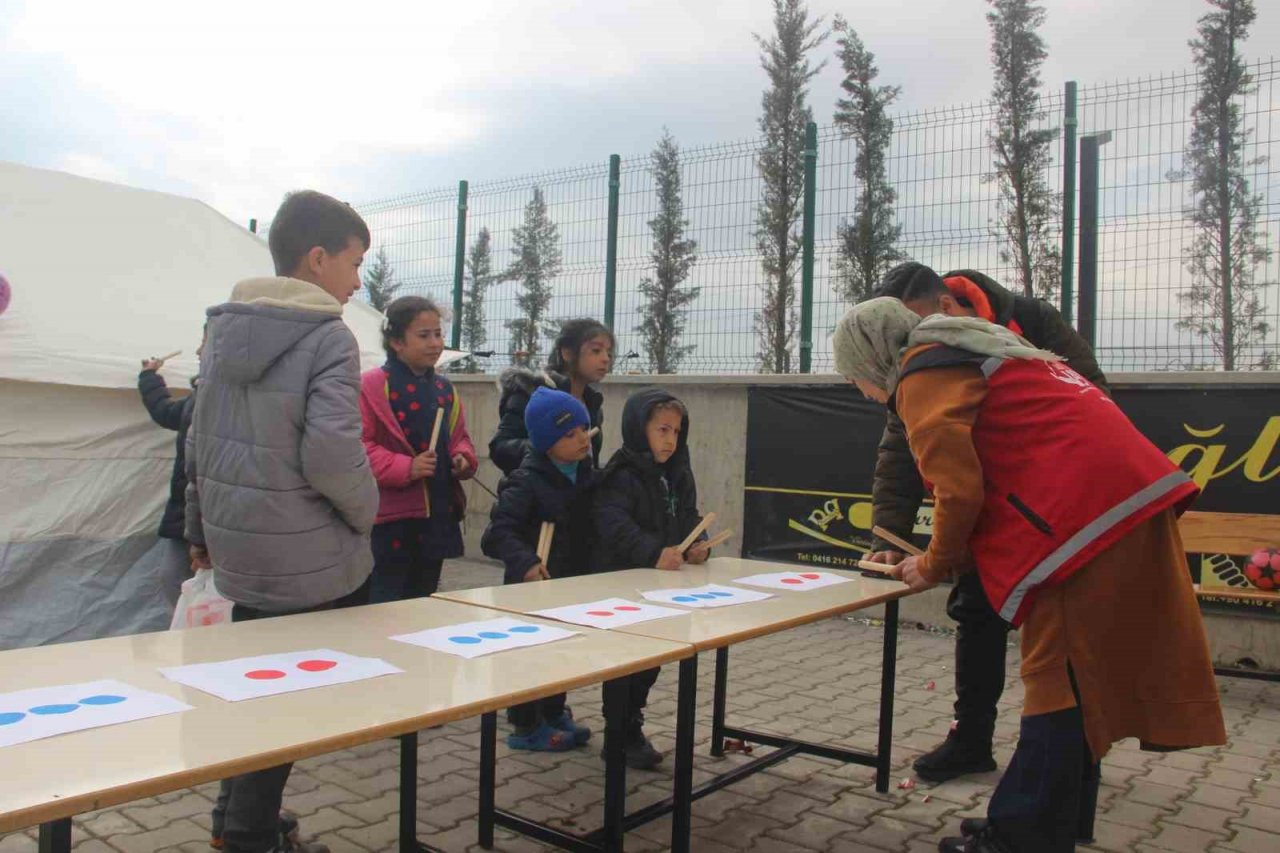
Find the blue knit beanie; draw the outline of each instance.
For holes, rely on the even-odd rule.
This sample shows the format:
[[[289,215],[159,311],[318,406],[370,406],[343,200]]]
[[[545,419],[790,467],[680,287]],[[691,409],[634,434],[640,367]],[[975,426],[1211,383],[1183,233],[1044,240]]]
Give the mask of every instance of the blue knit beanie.
[[[587,429],[591,422],[584,404],[568,393],[540,386],[534,392],[525,409],[524,420],[531,444],[539,453],[546,453],[549,448],[578,426]]]

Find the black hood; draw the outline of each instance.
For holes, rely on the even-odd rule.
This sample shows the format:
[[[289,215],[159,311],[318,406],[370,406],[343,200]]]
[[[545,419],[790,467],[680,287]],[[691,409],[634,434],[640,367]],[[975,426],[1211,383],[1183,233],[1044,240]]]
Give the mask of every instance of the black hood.
[[[624,449],[634,458],[646,460],[655,466],[646,435],[646,427],[653,410],[659,404],[679,400],[675,396],[659,388],[645,388],[633,394],[627,401],[623,410],[621,428]],[[687,412],[682,418],[675,454],[660,467],[670,470],[676,470],[689,465],[688,438],[689,434],[689,420]]]

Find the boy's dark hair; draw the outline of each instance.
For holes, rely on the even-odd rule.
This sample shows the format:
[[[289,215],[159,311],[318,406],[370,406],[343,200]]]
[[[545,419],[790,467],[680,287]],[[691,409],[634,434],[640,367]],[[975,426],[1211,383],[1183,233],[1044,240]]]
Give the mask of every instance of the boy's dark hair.
[[[351,237],[359,239],[367,251],[371,243],[371,236],[367,225],[357,212],[347,204],[322,193],[311,190],[299,190],[286,195],[270,226],[268,242],[277,275],[286,276],[292,274],[309,251],[318,245],[331,254],[345,250]]]
[[[391,345],[392,340],[403,340],[409,328],[420,313],[427,312],[435,313],[443,319],[443,313],[435,301],[426,297],[410,295],[397,298],[386,307],[384,314],[385,318],[382,330],[382,345],[388,356],[394,356],[395,352]]]
[[[940,276],[931,268],[919,262],[911,261],[896,265],[887,272],[871,297],[892,297],[907,302],[906,294],[913,286],[926,287],[935,283],[946,292]]]
[[[611,349],[616,349],[616,339],[612,331],[602,323],[590,318],[577,318],[564,322],[547,361],[547,369],[567,375],[579,356],[582,346],[591,340],[600,337],[608,337]],[[573,356],[572,361],[565,361],[561,352],[562,348],[572,350]]]
[[[930,276],[917,275],[909,282],[900,299],[905,303],[920,301],[925,301],[931,304],[936,303],[939,298],[946,295],[950,295],[950,291],[940,277],[935,274]]]
[[[653,405],[648,414],[648,419],[646,423],[652,420],[660,411],[673,411],[679,414],[683,418],[688,417],[688,411],[686,406],[678,399],[673,398],[656,403]]]

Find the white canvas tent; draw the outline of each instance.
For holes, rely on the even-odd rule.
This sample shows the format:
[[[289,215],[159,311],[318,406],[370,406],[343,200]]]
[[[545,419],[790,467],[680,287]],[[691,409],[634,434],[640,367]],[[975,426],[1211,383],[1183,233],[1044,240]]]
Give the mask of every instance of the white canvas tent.
[[[176,435],[151,423],[136,389],[140,359],[183,349],[162,371],[172,391],[183,393],[197,368],[196,355],[206,308],[225,301],[236,280],[273,273],[265,242],[199,201],[0,162],[0,273],[12,284],[12,303],[0,317],[0,649],[166,628],[172,607],[158,589],[154,571],[138,562],[152,545],[168,489]],[[344,313],[359,342],[365,368],[382,362],[379,313],[354,300]]]

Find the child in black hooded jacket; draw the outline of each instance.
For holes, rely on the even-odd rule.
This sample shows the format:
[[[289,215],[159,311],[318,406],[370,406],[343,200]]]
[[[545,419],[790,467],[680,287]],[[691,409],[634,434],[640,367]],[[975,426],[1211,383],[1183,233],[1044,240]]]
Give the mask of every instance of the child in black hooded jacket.
[[[674,396],[659,389],[644,389],[631,396],[624,407],[622,419],[623,447],[616,451],[598,479],[592,514],[597,536],[595,571],[648,567],[677,571],[685,563],[703,564],[709,556],[705,533],[683,554],[677,547],[702,520],[697,508],[697,492],[688,449],[689,420],[686,407]],[[643,709],[660,669],[656,668],[630,676],[626,754],[629,767],[651,770],[663,758],[643,733]]]

